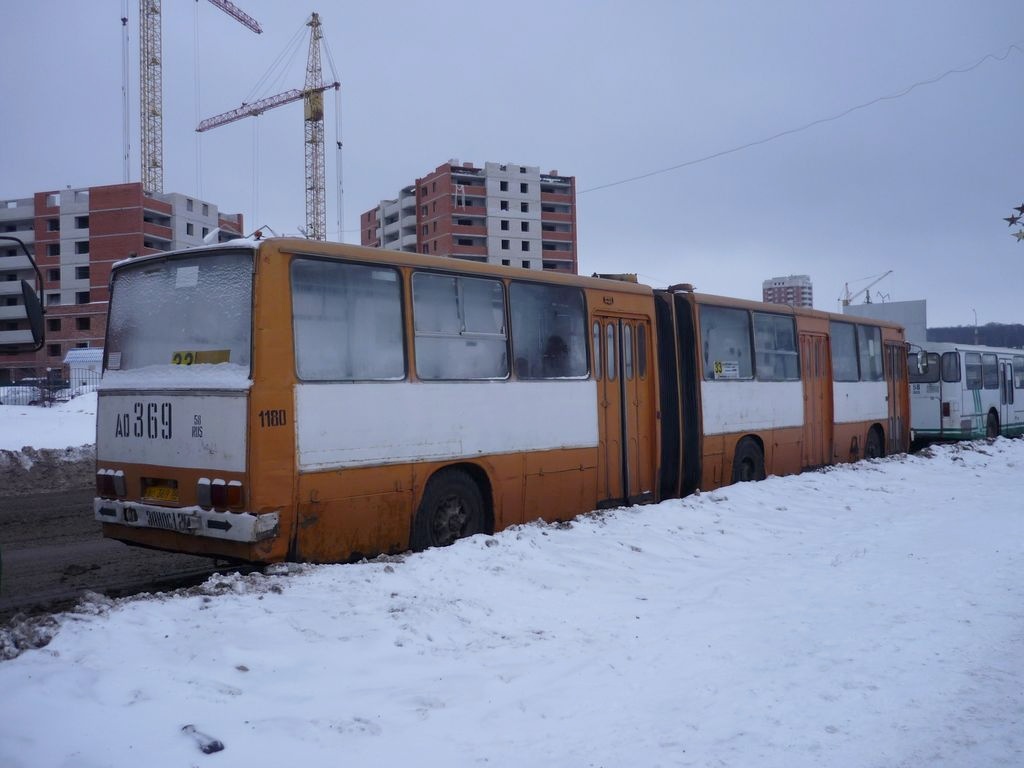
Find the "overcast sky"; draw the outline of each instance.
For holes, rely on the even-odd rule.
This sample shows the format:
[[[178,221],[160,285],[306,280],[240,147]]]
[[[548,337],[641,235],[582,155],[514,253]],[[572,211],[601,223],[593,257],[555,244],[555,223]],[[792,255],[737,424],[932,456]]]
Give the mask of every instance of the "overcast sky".
[[[198,196],[246,217],[247,230],[265,223],[279,233],[296,233],[305,220],[302,107],[299,102],[196,136],[197,120],[303,84],[309,12],[317,10],[342,89],[344,240],[358,243],[358,215],[447,160],[533,164],[577,178],[580,272],[635,272],[655,286],[689,281],[702,291],[759,299],[762,280],[778,275],[810,274],[818,309],[836,310],[846,282],[854,292],[891,270],[871,291],[874,301],[927,299],[930,326],[1024,321],[1024,249],[1002,218],[1024,202],[1024,178],[1021,173],[1024,53],[1011,45],[1024,38],[1024,6],[1012,0],[979,2],[866,0],[857,3],[537,0],[455,2],[327,3],[308,9],[275,0],[236,0],[266,31],[256,36],[204,0],[163,1],[164,190]],[[0,200],[37,191],[123,182],[121,0],[36,0],[5,4],[2,26],[4,120],[0,121]],[[131,180],[138,181],[138,2],[129,2]],[[339,239],[336,158],[327,156],[329,238]],[[907,90],[911,92],[739,151],[733,150]],[[297,51],[281,76],[258,89],[273,60]],[[326,140],[335,137],[335,101],[327,98]],[[682,165],[634,182],[623,180]],[[335,77],[325,56],[324,78]]]

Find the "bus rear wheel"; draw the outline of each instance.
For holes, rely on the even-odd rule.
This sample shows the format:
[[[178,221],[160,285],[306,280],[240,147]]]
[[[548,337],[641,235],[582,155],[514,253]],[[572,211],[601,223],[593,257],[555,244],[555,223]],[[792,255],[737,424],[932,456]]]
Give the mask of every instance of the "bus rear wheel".
[[[865,450],[864,457],[868,459],[875,459],[883,457],[883,449],[882,438],[880,432],[877,428],[873,427],[869,431],[865,443]]]
[[[987,418],[986,431],[986,436],[991,439],[997,437],[999,434],[999,421],[997,416],[995,413],[990,411]]]
[[[413,522],[411,546],[415,551],[432,547],[448,546],[458,539],[484,532],[484,503],[479,487],[467,473],[456,469],[439,471],[428,483]]]
[[[764,455],[759,445],[753,439],[745,438],[737,444],[734,456],[732,479],[733,483],[764,480],[765,476]]]

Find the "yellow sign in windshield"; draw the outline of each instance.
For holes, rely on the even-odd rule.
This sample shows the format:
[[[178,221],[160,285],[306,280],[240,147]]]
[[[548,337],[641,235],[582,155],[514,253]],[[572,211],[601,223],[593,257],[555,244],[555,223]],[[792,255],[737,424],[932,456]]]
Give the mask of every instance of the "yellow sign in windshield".
[[[178,365],[211,364],[230,362],[230,350],[223,350],[187,351],[177,351],[172,354],[172,364]]]

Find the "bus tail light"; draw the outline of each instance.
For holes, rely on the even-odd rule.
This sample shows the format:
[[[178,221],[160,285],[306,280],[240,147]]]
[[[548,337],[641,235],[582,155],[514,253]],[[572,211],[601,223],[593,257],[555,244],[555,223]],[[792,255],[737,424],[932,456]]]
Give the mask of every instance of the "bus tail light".
[[[202,477],[198,479],[196,492],[197,500],[197,505],[205,509],[210,509],[212,505],[211,482],[210,478]]]
[[[944,401],[941,408],[942,418],[949,418],[951,415],[950,401]]]
[[[213,508],[219,510],[223,510],[227,505],[227,488],[226,483],[223,479],[217,478],[212,481],[211,488],[211,500]]]
[[[242,506],[242,482],[235,480],[231,480],[227,485],[227,493],[226,506],[230,509],[240,509]]]
[[[226,481],[220,478],[200,478],[197,483],[197,503],[201,508],[218,510],[233,509],[241,509],[243,502],[243,486],[241,481],[236,480]]]
[[[124,499],[126,496],[126,484],[124,472],[122,470],[102,469],[97,472],[96,483],[97,497],[108,499]]]

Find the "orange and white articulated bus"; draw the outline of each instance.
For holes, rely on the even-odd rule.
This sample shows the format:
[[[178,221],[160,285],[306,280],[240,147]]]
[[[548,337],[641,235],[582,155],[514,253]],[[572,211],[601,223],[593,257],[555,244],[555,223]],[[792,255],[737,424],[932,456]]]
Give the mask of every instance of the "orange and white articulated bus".
[[[906,350],[900,328],[869,320],[698,294],[686,286],[658,290],[626,280],[580,277],[331,243],[274,237],[134,258],[115,265],[97,421],[97,495],[93,511],[106,536],[136,545],[244,561],[336,562],[451,543],[461,537],[534,520],[566,519],[597,508],[664,499],[735,482],[908,449]]]
[[[658,315],[658,354],[661,416],[659,428],[662,445],[659,498],[668,498],[736,482],[800,472],[804,469],[907,451],[909,440],[909,414],[905,342],[901,327],[867,319],[671,289],[654,293]]]

